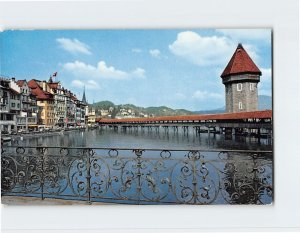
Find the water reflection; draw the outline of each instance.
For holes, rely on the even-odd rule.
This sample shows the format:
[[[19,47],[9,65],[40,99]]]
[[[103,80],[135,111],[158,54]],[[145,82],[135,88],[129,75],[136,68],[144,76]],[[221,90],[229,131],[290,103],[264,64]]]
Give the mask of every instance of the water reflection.
[[[125,131],[104,130],[74,131],[66,132],[60,136],[60,134],[49,136],[37,136],[23,139],[23,140],[18,139],[11,144],[38,146],[37,145],[77,147],[104,147],[147,148],[169,148],[210,149],[227,149],[272,150],[272,147],[270,139],[261,139],[250,137],[219,134],[213,134],[203,133],[199,134],[192,130],[187,132],[179,128],[178,131],[169,130],[169,131],[160,130],[159,132],[156,130],[139,130]]]

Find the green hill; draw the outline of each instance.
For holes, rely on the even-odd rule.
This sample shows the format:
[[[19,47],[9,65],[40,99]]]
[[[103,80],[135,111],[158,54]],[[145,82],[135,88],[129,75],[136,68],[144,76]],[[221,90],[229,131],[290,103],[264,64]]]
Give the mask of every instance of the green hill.
[[[143,107],[136,106],[132,104],[126,104],[116,105],[110,101],[101,101],[91,105],[95,109],[97,114],[100,114],[100,109],[105,110],[113,110],[109,113],[113,119],[114,118],[119,116],[123,117],[124,116],[138,117],[149,116],[175,116],[182,115],[205,114],[214,114],[223,113],[226,111],[224,107],[216,109],[204,111],[194,111],[194,112],[183,109],[173,109],[166,106],[150,107],[145,108]],[[258,105],[259,110],[272,109],[272,97],[264,95],[259,95],[258,98],[259,107]]]
[[[110,101],[101,101],[91,105],[96,111],[98,113],[100,109],[107,110],[111,107],[113,107],[112,117],[114,117],[121,113],[122,112],[124,108],[127,112],[129,110],[134,113],[137,117],[145,115],[152,116],[168,116],[185,115],[189,115],[193,114],[193,112],[185,110],[186,109],[173,109],[165,106],[153,107],[147,107],[147,108],[136,106],[132,104],[128,104],[116,105]]]

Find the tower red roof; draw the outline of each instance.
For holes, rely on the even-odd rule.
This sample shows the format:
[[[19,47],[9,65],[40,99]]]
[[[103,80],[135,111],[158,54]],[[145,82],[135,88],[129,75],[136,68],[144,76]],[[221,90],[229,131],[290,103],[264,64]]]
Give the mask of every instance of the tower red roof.
[[[222,78],[226,77],[230,75],[242,74],[246,73],[261,75],[261,72],[250,57],[241,44],[238,44],[237,48],[234,53],[226,67],[221,75],[221,79]]]

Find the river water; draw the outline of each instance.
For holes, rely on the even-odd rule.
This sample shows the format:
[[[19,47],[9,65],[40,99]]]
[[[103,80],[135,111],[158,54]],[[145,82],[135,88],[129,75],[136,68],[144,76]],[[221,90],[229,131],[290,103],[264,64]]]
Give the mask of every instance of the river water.
[[[97,147],[120,148],[167,149],[202,149],[249,150],[272,150],[272,145],[270,139],[259,139],[251,137],[238,137],[233,136],[228,138],[223,134],[211,134],[205,133],[197,134],[191,130],[187,133],[185,133],[179,128],[178,132],[174,132],[171,128],[168,132],[161,130],[158,132],[154,130],[150,131],[146,130],[131,131],[123,132],[106,129],[102,130],[98,129],[81,131],[68,131],[63,134],[49,136],[37,135],[33,137],[23,137],[23,140],[18,139],[11,145],[36,146],[51,146],[74,147],[89,147],[93,148]]]

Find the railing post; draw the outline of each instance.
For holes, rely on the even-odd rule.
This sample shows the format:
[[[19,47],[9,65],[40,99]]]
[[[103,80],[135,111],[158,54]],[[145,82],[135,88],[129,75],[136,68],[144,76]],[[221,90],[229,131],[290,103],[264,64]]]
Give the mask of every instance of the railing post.
[[[87,188],[88,200],[88,204],[91,204],[91,182],[90,184],[91,180],[91,162],[90,153],[90,149],[85,150],[87,151]]]
[[[44,175],[44,156],[45,148],[40,148],[41,158],[41,199],[44,200],[44,178],[45,180]]]
[[[141,186],[141,175],[142,177],[141,168],[142,164],[141,162],[141,158],[143,151],[144,150],[136,149],[138,150],[134,150],[134,152],[137,157],[137,167],[138,171],[137,172],[138,184],[137,188],[138,196],[138,204],[140,204],[140,195],[142,187]]]

